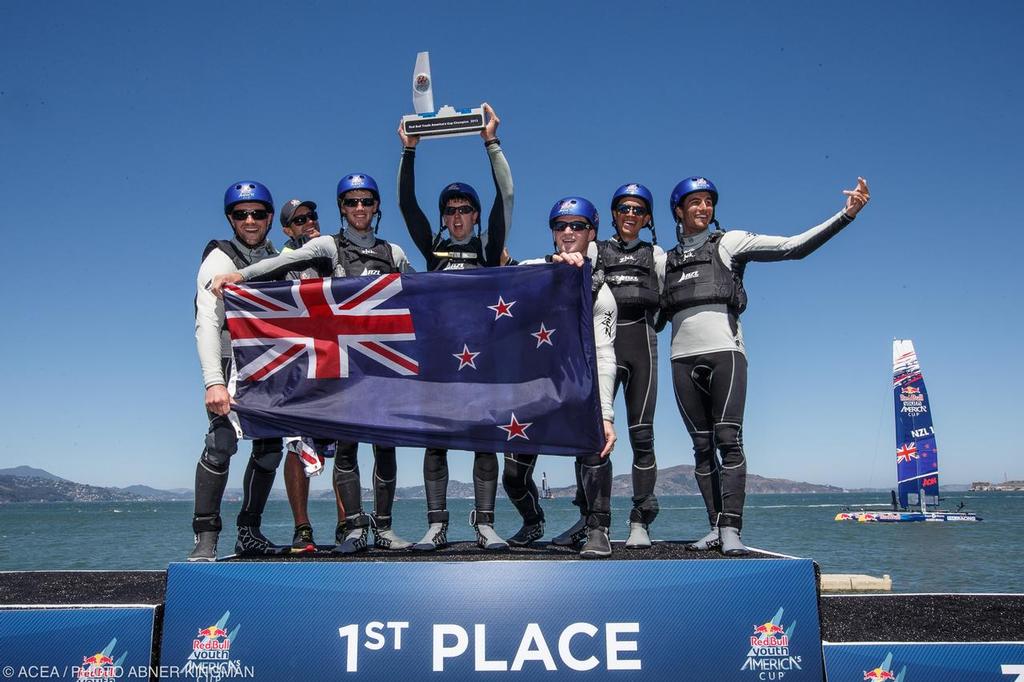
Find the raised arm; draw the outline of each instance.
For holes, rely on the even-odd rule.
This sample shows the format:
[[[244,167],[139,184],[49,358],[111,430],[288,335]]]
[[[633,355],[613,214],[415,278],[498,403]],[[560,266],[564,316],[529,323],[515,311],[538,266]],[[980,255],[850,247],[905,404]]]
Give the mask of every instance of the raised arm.
[[[415,192],[415,174],[414,170],[415,156],[415,148],[420,140],[419,136],[410,136],[406,135],[400,123],[398,133],[403,145],[403,151],[400,161],[398,177],[398,198],[400,210],[412,240],[427,262],[428,270],[433,257],[432,253],[433,236],[430,222],[418,204]]]
[[[847,200],[844,208],[824,222],[792,237],[784,237],[738,232],[728,232],[722,242],[722,249],[727,250],[734,260],[742,262],[747,261],[755,261],[759,262],[801,259],[815,251],[853,221],[859,211],[866,205],[870,198],[867,184],[864,178],[858,178],[858,186],[852,190],[844,190]]]
[[[483,103],[484,112],[489,118],[481,134],[489,157],[495,189],[495,200],[489,215],[484,245],[484,255],[487,265],[496,266],[501,264],[501,255],[506,243],[511,226],[514,197],[513,183],[510,168],[504,155],[497,137],[497,129],[500,124],[500,119],[489,104]]]

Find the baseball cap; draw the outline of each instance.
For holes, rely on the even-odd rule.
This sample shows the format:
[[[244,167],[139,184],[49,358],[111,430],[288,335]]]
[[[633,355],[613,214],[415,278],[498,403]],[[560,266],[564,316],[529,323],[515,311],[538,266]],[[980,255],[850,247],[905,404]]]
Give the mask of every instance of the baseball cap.
[[[317,209],[316,203],[312,201],[301,201],[298,199],[292,199],[285,203],[281,210],[280,216],[281,226],[284,227],[288,226],[291,221],[292,217],[297,209],[304,206],[313,211]]]

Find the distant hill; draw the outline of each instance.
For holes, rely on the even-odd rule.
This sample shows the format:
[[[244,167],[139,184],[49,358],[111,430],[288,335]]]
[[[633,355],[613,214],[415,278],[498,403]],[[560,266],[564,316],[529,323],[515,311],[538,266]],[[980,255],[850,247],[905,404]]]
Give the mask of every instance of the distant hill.
[[[140,496],[113,488],[105,488],[76,483],[52,476],[48,478],[0,475],[0,503],[25,502],[86,502],[109,501],[136,501],[144,499]]]
[[[25,466],[0,470],[0,502],[91,501],[128,501],[139,500],[162,501],[191,500],[193,495],[190,489],[162,490],[143,485],[135,485],[122,488],[107,488],[85,485],[66,480],[43,470]],[[834,486],[763,477],[748,473],[746,490],[751,493],[843,493],[843,489]],[[656,491],[657,495],[698,495],[692,465],[679,465],[659,470]],[[448,497],[455,499],[473,499],[473,483],[452,480],[449,484]],[[612,495],[617,496],[632,496],[631,476],[627,473],[613,477]],[[397,499],[425,499],[424,486],[399,487],[396,492]],[[553,497],[572,497],[575,493],[574,485],[552,489]],[[243,490],[235,488],[225,491],[225,501],[241,500]],[[314,499],[332,499],[334,494],[332,489],[311,493]],[[284,490],[276,487],[271,493],[271,499],[279,500],[286,499]],[[372,499],[372,490],[364,488],[361,495],[364,500]],[[498,497],[504,497],[504,492],[499,484]]]
[[[38,478],[46,480],[66,480],[52,474],[44,470],[23,465],[11,468],[0,469],[0,476],[8,476],[24,478]]]

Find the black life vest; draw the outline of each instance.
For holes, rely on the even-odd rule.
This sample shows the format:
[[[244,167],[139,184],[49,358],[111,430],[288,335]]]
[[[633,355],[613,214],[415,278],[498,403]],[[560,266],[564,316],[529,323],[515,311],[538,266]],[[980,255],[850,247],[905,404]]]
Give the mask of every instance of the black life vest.
[[[481,237],[474,235],[466,244],[457,244],[449,237],[442,239],[435,239],[432,245],[432,251],[428,271],[435,271],[473,269],[487,266],[483,250]]]
[[[724,232],[714,230],[703,244],[695,249],[686,251],[680,243],[667,254],[664,292],[662,298],[662,310],[669,315],[690,307],[708,304],[725,304],[736,317],[746,309],[747,297],[742,281],[744,264],[740,263],[732,270],[725,265],[719,254],[718,243]]]
[[[204,249],[200,263],[204,261],[212,251],[219,249],[229,257],[237,270],[241,270],[254,262],[249,260],[244,252],[240,250],[236,244],[231,240],[210,240]],[[270,242],[266,242],[267,246],[267,257],[271,257],[277,254],[276,250]],[[194,314],[198,315],[198,300],[196,295],[194,298]],[[222,324],[222,330],[226,328],[226,324]]]
[[[210,240],[204,249],[200,263],[202,263],[213,250],[219,249],[227,255],[238,270],[252,264],[243,252],[237,246],[232,240]]]
[[[342,270],[346,276],[378,275],[394,273],[398,271],[394,258],[392,246],[389,242],[375,238],[374,244],[370,247],[362,247],[354,243],[341,234],[336,234],[335,239],[338,250],[338,268]]]
[[[655,311],[660,305],[660,299],[653,247],[650,243],[641,241],[638,246],[628,249],[616,238],[598,242],[599,259],[604,271],[604,281],[609,285],[620,311],[635,309]]]

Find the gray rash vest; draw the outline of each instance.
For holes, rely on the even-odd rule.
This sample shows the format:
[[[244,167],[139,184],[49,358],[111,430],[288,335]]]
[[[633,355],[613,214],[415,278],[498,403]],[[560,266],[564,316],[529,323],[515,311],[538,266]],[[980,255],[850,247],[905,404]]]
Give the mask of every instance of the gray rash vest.
[[[221,358],[232,358],[230,338],[225,326],[225,317],[223,301],[215,296],[208,287],[216,275],[236,272],[236,267],[231,258],[219,248],[213,248],[201,264],[196,281],[196,301],[195,336],[205,387],[216,385],[227,385],[227,379],[224,375]],[[277,253],[272,244],[268,241],[255,248],[248,248],[236,238],[231,240],[242,256],[249,262],[255,262],[269,258]]]
[[[310,240],[300,248],[283,253],[278,256],[255,263],[239,271],[245,281],[281,279],[289,272],[313,268],[321,273],[331,273],[331,276],[345,276],[344,264],[340,262],[336,238],[330,234]],[[351,242],[366,249],[373,248],[376,238],[372,231],[360,232],[348,226],[344,231],[344,236]],[[391,242],[390,245],[395,265],[399,272],[405,273],[414,271],[401,247]],[[369,273],[364,270],[364,274],[375,274]]]
[[[800,259],[811,253],[841,231],[851,220],[842,210],[825,221],[794,237],[762,235],[736,230],[726,231],[719,240],[718,254],[723,264],[732,271],[748,262],[763,262]],[[745,354],[741,324],[736,321],[734,334],[727,305],[721,303],[695,306],[677,311],[672,318],[671,359],[719,351],[738,351]],[[689,237],[682,237],[681,243],[684,251],[699,248],[709,237],[710,229]]]
[[[602,417],[605,421],[614,422],[613,406],[615,378],[617,369],[614,347],[617,325],[618,309],[613,295],[607,284],[602,284],[593,305],[593,324]],[[546,258],[524,260],[519,265],[530,265],[547,264]]]

